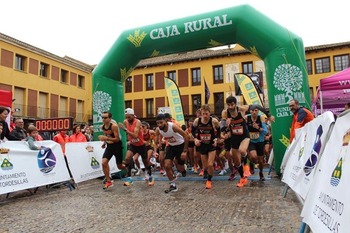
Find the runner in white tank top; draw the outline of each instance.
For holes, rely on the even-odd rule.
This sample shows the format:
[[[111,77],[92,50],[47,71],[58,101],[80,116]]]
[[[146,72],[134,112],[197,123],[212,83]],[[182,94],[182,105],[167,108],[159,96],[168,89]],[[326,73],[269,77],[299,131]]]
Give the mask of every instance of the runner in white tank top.
[[[168,141],[168,146],[166,147],[165,158],[164,162],[166,173],[170,182],[170,188],[165,190],[165,193],[176,192],[177,188],[175,183],[176,177],[174,177],[173,168],[172,170],[173,165],[173,161],[176,157],[177,162],[176,165],[178,171],[183,175],[181,176],[186,176],[186,171],[184,167],[184,164],[187,158],[188,141],[189,141],[188,135],[177,125],[166,121],[164,114],[158,114],[156,118],[157,128],[155,131],[156,138],[155,141],[161,147],[160,137],[158,136],[162,135],[164,139]]]
[[[163,136],[165,140],[167,140],[169,145],[172,146],[174,146],[179,145],[184,143],[184,138],[179,133],[175,132],[174,133],[173,127],[174,123],[170,122],[167,122],[168,128],[167,126],[167,130],[165,133],[164,131],[159,129],[159,133]]]

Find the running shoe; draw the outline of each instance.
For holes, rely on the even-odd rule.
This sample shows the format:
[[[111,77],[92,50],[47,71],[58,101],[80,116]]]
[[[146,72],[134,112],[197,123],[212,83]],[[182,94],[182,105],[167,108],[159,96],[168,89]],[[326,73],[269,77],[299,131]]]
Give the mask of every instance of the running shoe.
[[[193,173],[196,174],[198,174],[198,169],[195,165],[193,172],[194,171]]]
[[[237,187],[243,188],[241,187],[244,187],[248,182],[248,180],[245,176],[244,178],[241,178],[239,182],[238,184],[237,182]]]
[[[177,186],[173,185],[170,185],[169,189],[167,189],[166,188],[165,193],[175,192],[179,190],[178,189]]]
[[[165,170],[163,173],[163,176],[166,176],[167,174]]]
[[[163,174],[164,172],[165,171],[161,169],[160,172],[160,174]]]
[[[260,181],[265,181],[265,178],[262,172],[259,172]]]
[[[204,171],[205,170],[201,169],[199,175],[199,176],[203,176],[204,175]]]
[[[176,177],[186,177],[187,173],[185,169],[184,171],[180,172],[177,172]]]
[[[207,180],[206,183],[206,189],[211,189],[212,187],[212,181]]]
[[[251,176],[250,169],[249,165],[243,165],[244,178],[245,177],[247,177]]]
[[[152,175],[151,177],[150,175],[148,183],[149,186],[153,186],[155,182],[155,180]]]
[[[218,175],[221,176],[222,176],[228,173],[227,172],[224,168],[223,171],[222,169]]]
[[[124,183],[123,185],[126,186],[131,186],[133,183],[133,179],[130,177],[125,178],[123,179]]]
[[[103,184],[105,184],[107,181],[105,177],[103,180]],[[112,180],[111,176],[110,179],[111,180]]]
[[[113,182],[109,181],[107,181],[104,186],[103,189],[106,190],[112,187],[113,187]]]

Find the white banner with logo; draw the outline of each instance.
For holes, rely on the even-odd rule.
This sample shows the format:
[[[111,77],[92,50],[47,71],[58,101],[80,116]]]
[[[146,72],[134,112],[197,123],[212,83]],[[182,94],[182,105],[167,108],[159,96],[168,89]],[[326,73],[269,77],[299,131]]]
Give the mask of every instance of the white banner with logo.
[[[102,142],[98,141],[89,142],[69,143],[66,144],[66,155],[71,172],[75,182],[77,183],[96,178],[100,177],[104,175],[102,168],[102,157],[105,149],[102,148]],[[117,167],[114,155],[109,162],[110,169],[110,173],[114,173],[120,171]]]
[[[316,168],[321,156],[320,152],[324,149],[331,125],[334,121],[333,113],[329,112],[326,112],[319,116],[312,121],[308,123],[302,128],[300,129],[298,142],[293,151],[290,151],[290,155],[284,171],[282,181],[286,183],[290,187],[305,200],[310,188],[312,182],[314,178],[315,168]]]
[[[302,139],[304,141],[305,136],[303,136],[305,133],[304,127],[302,128],[300,128],[296,129],[295,136],[292,142],[287,148],[283,157],[283,159],[281,165],[281,173],[284,173],[284,171],[288,162],[289,158],[296,154],[297,151],[300,151],[300,149],[304,143],[305,142],[301,142]]]
[[[43,146],[41,150],[30,150],[27,142],[21,141],[8,141],[0,143],[0,194],[10,193],[11,192],[28,189],[69,180],[70,178],[60,145],[52,141],[43,141],[35,142],[35,144]]]
[[[337,118],[331,135],[322,154],[322,157],[315,172],[313,182],[310,188],[309,193],[305,201],[301,215],[304,217],[303,221],[308,224],[313,232],[329,232],[346,233],[350,232],[350,181],[350,112],[345,115]]]

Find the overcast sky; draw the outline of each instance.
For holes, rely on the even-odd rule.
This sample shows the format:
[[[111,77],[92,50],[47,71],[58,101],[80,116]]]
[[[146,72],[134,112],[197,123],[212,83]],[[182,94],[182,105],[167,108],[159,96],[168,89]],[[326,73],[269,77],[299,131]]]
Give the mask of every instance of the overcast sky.
[[[66,55],[91,65],[99,63],[118,37],[122,31],[143,26],[181,18],[245,4],[250,5],[279,24],[287,28],[302,38],[305,46],[310,46],[341,42],[350,41],[349,23],[349,11],[345,0],[328,1],[310,0],[180,0],[173,1],[145,0],[124,1],[118,0],[48,0],[7,0],[1,2],[0,25],[0,32],[7,35],[62,57]]]

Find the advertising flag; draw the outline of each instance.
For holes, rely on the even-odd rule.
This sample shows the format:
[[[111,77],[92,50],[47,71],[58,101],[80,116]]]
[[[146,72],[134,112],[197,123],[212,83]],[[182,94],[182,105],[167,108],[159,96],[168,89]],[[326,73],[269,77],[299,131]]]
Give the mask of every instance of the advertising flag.
[[[165,84],[165,88],[169,102],[170,110],[172,117],[181,125],[185,125],[182,103],[181,99],[180,92],[176,83],[171,79],[167,77],[164,78]]]
[[[208,103],[210,96],[210,91],[206,82],[204,78],[205,90],[205,104],[209,104]]]
[[[235,74],[235,77],[236,81],[238,84],[244,98],[248,105],[253,104],[258,104],[261,106],[263,106],[263,104],[259,94],[253,82],[250,77],[245,74],[239,73],[241,74]]]

